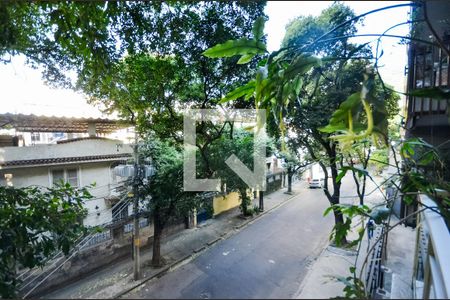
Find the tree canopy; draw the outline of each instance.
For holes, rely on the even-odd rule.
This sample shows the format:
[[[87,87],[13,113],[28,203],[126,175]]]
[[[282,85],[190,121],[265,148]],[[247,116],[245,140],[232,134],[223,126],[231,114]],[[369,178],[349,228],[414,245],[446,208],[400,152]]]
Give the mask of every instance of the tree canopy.
[[[192,73],[199,74],[206,73],[210,75],[207,82],[203,82],[206,96],[212,99],[219,95],[222,88],[231,84],[240,77],[243,69],[236,65],[213,62],[201,56],[202,51],[217,43],[248,34],[255,18],[263,14],[264,2],[232,2],[228,3],[187,1],[147,2],[122,2],[118,1],[98,2],[36,2],[30,3],[11,1],[3,1],[0,5],[0,61],[9,62],[9,55],[23,54],[31,65],[43,67],[43,75],[48,84],[77,88],[91,92],[96,90],[100,81],[103,86],[109,86],[115,71],[113,66],[126,56],[138,53],[156,53],[161,55],[174,54],[183,58],[183,62],[194,68]]]

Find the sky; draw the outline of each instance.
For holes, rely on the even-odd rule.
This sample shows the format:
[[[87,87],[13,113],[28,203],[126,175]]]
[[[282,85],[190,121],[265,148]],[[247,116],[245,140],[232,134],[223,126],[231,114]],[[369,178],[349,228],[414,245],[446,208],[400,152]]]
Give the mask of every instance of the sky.
[[[53,116],[82,117],[107,117],[96,108],[88,104],[84,96],[71,90],[55,89],[46,86],[41,77],[40,71],[26,66],[24,57],[13,57],[11,64],[0,65],[0,81],[1,85],[0,114],[5,112]],[[333,3],[332,1],[268,1],[265,11],[269,18],[265,27],[269,51],[277,50],[283,38],[286,24],[297,16],[306,15],[318,16],[321,11]],[[388,83],[394,86],[396,90],[403,91],[404,81],[404,70],[407,60],[405,45],[398,45],[398,39],[385,38],[382,44],[384,54],[380,61],[382,78]],[[380,33],[393,25],[406,21],[408,17],[409,7],[403,7],[380,12],[366,17],[364,21],[364,26],[358,28],[358,33]],[[377,8],[406,2],[402,1],[342,1],[354,10],[357,15]],[[408,33],[408,25],[403,25],[390,32],[391,34],[404,35]],[[372,37],[355,39],[354,42],[364,42],[376,39]]]

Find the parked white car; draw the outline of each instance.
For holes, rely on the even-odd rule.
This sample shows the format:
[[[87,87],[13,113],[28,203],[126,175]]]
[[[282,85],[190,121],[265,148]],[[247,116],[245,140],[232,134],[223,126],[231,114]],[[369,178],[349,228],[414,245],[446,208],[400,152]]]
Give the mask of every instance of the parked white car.
[[[324,178],[314,178],[309,180],[309,188],[322,188],[324,183]]]

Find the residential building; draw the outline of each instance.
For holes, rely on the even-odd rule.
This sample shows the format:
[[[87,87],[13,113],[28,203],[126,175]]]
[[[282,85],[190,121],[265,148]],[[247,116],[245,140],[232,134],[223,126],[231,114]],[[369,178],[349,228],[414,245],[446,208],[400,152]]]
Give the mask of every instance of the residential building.
[[[85,203],[88,213],[84,223],[88,226],[93,226],[108,223],[112,218],[113,205],[118,201],[118,195],[115,191],[117,187],[121,186],[121,179],[113,174],[112,170],[116,165],[126,162],[132,155],[133,148],[122,140],[106,138],[98,135],[107,135],[130,126],[116,121],[105,119],[65,118],[24,115],[1,114],[0,119],[0,124],[6,124],[15,131],[15,136],[9,136],[11,143],[5,142],[0,145],[0,185],[8,185],[18,187],[35,186],[51,187],[60,182],[67,182],[76,187],[88,186],[93,198]],[[23,143],[17,143],[17,136],[31,137],[31,140],[21,139]],[[3,135],[2,141],[8,141],[8,136]]]
[[[436,148],[443,160],[444,169],[443,180],[450,182],[450,126],[449,99],[435,96],[437,91],[448,92],[450,85],[450,1],[425,1],[416,2],[417,6],[412,8],[411,15],[412,20],[411,33],[412,40],[409,46],[408,55],[408,64],[407,93],[414,91],[434,90],[433,96],[424,96],[420,97],[409,95],[407,99],[406,138],[421,138]],[[415,217],[408,220],[407,224],[415,226],[417,234],[414,253],[413,277],[411,282],[412,296],[419,299],[440,298],[450,298],[450,257],[447,249],[450,242],[450,235],[447,220],[436,210],[426,209]],[[399,216],[403,218],[418,210],[427,207],[437,207],[436,201],[442,196],[449,197],[448,191],[440,191],[434,200],[426,195],[420,195],[414,205],[403,205]],[[438,176],[435,164],[430,164],[430,167],[424,167],[422,171],[432,178]]]
[[[412,18],[411,33],[413,38],[437,44],[442,43],[447,51],[440,47],[417,41],[412,41],[409,46],[408,55],[408,67],[407,92],[423,89],[438,88],[448,90],[450,86],[450,58],[448,54],[450,47],[450,1],[426,1],[428,18],[440,41],[436,39],[427,24],[423,21],[424,17],[423,7],[414,7],[411,12]],[[450,145],[448,141],[450,137],[450,125],[448,99],[444,99],[429,97],[419,97],[409,95],[407,99],[406,138],[419,137],[439,148],[441,156],[446,160],[447,164],[450,163]],[[447,179],[450,179],[450,174],[447,170]]]

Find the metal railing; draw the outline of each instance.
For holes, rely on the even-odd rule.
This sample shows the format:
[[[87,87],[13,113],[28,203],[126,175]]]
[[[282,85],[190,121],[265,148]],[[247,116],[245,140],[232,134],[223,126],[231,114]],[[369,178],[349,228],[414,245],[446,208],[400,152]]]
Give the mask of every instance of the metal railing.
[[[129,223],[124,226],[124,233],[127,233],[133,231],[134,225],[133,223]],[[146,218],[144,219],[139,220],[139,227],[142,228],[143,228],[149,225],[149,220]]]
[[[375,294],[379,288],[383,288],[383,271],[382,267],[384,252],[383,254],[385,239],[378,240],[379,237],[384,234],[385,230],[385,226],[380,226],[375,229],[374,236],[370,240],[376,243],[375,249],[371,253],[371,255],[368,261],[366,272],[365,284],[368,295],[371,295],[371,297],[375,297]]]
[[[450,234],[444,218],[437,212],[438,208],[435,202],[426,195],[419,195],[419,202],[421,207],[427,207],[427,209],[420,213],[418,219],[414,269],[413,282],[414,294],[416,298],[425,299],[448,299],[450,296],[450,254],[449,250],[450,244]]]
[[[87,243],[85,247],[88,247],[99,244],[105,241],[112,239],[112,237],[109,229],[108,231],[101,232],[94,234],[90,240]]]

